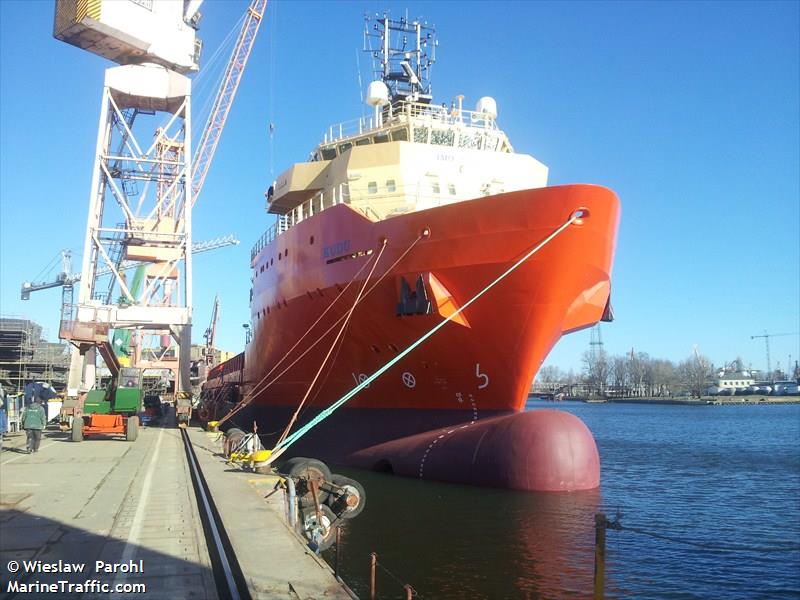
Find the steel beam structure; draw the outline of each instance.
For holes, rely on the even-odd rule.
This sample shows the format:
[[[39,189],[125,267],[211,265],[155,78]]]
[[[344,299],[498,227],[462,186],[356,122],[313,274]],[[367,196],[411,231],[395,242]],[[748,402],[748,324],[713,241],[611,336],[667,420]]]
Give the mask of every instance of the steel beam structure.
[[[191,81],[186,77],[156,64],[117,66],[106,71],[94,162],[78,300],[62,317],[60,335],[74,344],[80,351],[73,354],[68,387],[70,396],[77,396],[80,390],[91,388],[95,383],[93,351],[101,344],[108,342],[109,330],[128,329],[158,332],[169,331],[178,345],[178,366],[175,373],[176,392],[190,392],[189,369],[192,293]],[[97,278],[104,273],[111,273],[113,284],[121,293],[121,302],[113,305],[108,291],[98,289]],[[143,268],[136,284],[128,280],[123,270],[135,265]]]

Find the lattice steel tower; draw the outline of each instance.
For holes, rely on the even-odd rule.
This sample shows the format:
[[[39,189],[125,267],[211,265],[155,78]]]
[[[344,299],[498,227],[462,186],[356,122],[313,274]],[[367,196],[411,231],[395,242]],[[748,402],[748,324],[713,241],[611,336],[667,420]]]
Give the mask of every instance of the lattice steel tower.
[[[70,397],[95,385],[94,352],[98,350],[107,362],[115,360],[109,337],[109,330],[147,332],[162,336],[163,357],[155,361],[138,360],[137,367],[173,370],[179,415],[187,415],[190,398],[189,364],[192,314],[192,214],[191,81],[185,74],[197,70],[200,46],[195,29],[200,2],[162,2],[151,0],[94,0],[57,0],[54,37],[121,64],[106,70],[95,153],[78,301],[62,319],[60,335],[75,345],[68,386]],[[137,261],[141,267],[130,282],[119,268],[123,261]],[[109,269],[109,281],[102,281],[98,271]],[[116,288],[120,298],[111,296]]]

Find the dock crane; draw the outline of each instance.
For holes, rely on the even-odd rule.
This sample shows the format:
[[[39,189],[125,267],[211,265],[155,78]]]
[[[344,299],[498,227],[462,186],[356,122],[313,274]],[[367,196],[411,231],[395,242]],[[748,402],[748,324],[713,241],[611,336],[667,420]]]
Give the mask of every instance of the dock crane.
[[[267,0],[252,0],[207,125],[196,152],[192,153],[191,116],[192,82],[188,75],[198,70],[201,42],[196,35],[201,0],[178,2],[158,0],[145,3],[122,3],[111,0],[99,0],[88,4],[81,0],[57,0],[54,37],[120,64],[106,70],[93,171],[78,300],[73,314],[62,320],[59,334],[81,350],[73,355],[67,395],[75,399],[81,389],[91,389],[96,382],[94,356],[100,346],[108,343],[108,329],[129,328],[166,333],[177,343],[178,365],[175,371],[178,423],[187,423],[191,408],[190,359],[192,308],[192,210],[202,186],[266,8]],[[143,300],[134,299],[119,266],[129,260],[145,268]],[[97,294],[97,275],[107,268],[113,274],[106,294]],[[116,285],[127,301],[124,305],[111,304],[111,289]]]
[[[216,295],[213,306],[210,324],[204,333],[204,337],[206,341],[205,350],[205,362],[209,367],[213,365],[214,359],[214,354],[216,330],[216,326],[220,313],[220,300],[218,295]]]
[[[72,272],[72,251],[64,248],[61,252],[62,258],[62,269],[56,276],[54,280],[45,282],[23,282],[21,289],[21,301],[30,300],[30,293],[56,287],[62,287],[62,293],[60,322],[68,321],[71,317],[74,295],[74,286],[81,280],[81,274]],[[233,245],[237,245],[241,242],[232,235],[228,235],[201,242],[193,243],[192,248],[192,254],[197,254]],[[140,263],[132,261],[124,261],[118,266],[118,270],[122,272],[138,267]],[[95,277],[111,274],[112,270],[108,267],[97,269]]]
[[[66,249],[61,251],[62,259],[62,269],[56,276],[54,280],[45,282],[23,282],[21,289],[21,300],[29,300],[31,292],[62,286],[66,289],[70,288],[82,278],[80,273],[72,273],[71,260],[72,254],[71,250]],[[232,235],[228,235],[201,242],[192,243],[192,254],[197,254],[233,245],[237,245],[241,242]],[[138,267],[139,263],[132,261],[126,261],[118,266],[118,271],[125,271]],[[112,273],[110,268],[99,268],[94,276],[98,277]],[[62,304],[71,304],[71,298],[67,303],[62,297]]]
[[[192,204],[196,203],[202,188],[240,82],[266,8],[267,0],[252,0],[224,75],[220,87],[193,160],[192,187]]]
[[[767,377],[770,378],[772,377],[771,365],[770,356],[770,348],[769,339],[772,337],[778,337],[787,336],[800,335],[799,332],[786,333],[770,334],[764,329],[764,333],[750,336],[750,339],[764,338],[765,344],[766,355]]]

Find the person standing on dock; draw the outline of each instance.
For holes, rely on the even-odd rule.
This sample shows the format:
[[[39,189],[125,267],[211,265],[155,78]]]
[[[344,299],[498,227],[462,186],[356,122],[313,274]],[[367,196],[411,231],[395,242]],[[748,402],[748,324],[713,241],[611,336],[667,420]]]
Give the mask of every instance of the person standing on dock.
[[[7,413],[6,394],[1,383],[0,386],[0,453],[2,450],[2,446],[4,434],[6,432],[8,420],[7,419]]]
[[[38,401],[34,400],[31,404],[23,409],[21,416],[22,427],[25,429],[27,437],[27,453],[38,452],[39,447],[41,440],[42,432],[46,423],[46,416],[44,408]]]

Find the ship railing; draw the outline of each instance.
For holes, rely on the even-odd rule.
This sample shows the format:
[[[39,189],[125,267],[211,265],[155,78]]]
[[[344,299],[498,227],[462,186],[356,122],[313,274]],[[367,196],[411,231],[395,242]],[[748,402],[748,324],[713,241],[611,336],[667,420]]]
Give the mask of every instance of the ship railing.
[[[325,133],[321,145],[326,145],[350,138],[355,138],[375,131],[395,128],[398,124],[413,125],[420,122],[427,123],[432,127],[447,128],[464,128],[494,131],[499,131],[496,119],[485,113],[446,106],[404,101],[399,101],[383,109],[377,116],[367,116],[331,125]]]
[[[294,208],[285,214],[279,215],[276,222],[266,230],[256,243],[251,250],[251,262],[262,249],[277,238],[281,234],[287,231],[302,221],[320,212],[337,204],[350,204],[349,184],[343,183],[328,190],[318,192],[310,199]]]
[[[338,204],[347,204],[372,221],[378,221],[415,211],[447,205],[476,196],[462,193],[457,194],[454,186],[448,185],[447,189],[441,190],[438,182],[418,182],[413,184],[401,185],[386,185],[378,187],[377,183],[358,186],[348,183],[343,183],[329,190],[319,191],[311,198],[283,215],[279,215],[276,222],[267,229],[251,250],[251,262],[262,249],[280,235],[304,220]],[[505,190],[492,188],[491,190],[481,190],[481,194],[499,193]]]

